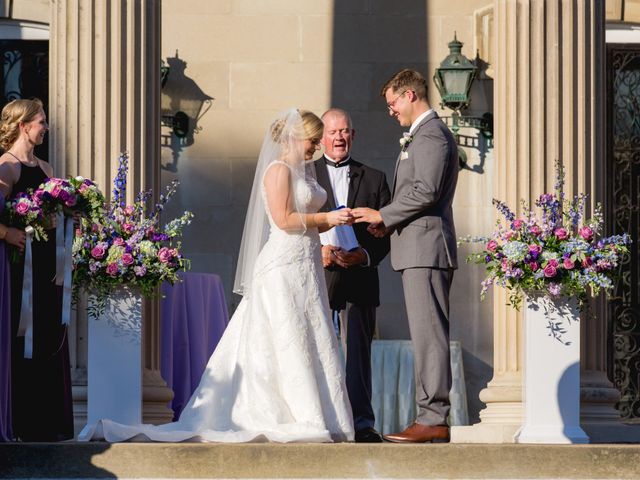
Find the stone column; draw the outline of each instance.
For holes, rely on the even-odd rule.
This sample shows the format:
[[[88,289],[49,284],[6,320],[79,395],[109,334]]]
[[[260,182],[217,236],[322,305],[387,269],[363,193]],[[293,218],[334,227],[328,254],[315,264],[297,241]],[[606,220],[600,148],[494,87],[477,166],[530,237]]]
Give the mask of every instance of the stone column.
[[[601,184],[604,152],[604,2],[600,0],[577,2],[570,0],[494,0],[496,73],[494,98],[496,179],[494,196],[505,201],[514,209],[520,209],[519,200],[524,199],[532,203],[540,193],[554,191],[554,161],[562,161],[566,172],[566,196],[585,191],[591,195],[590,209],[595,199],[602,199],[603,188]],[[488,406],[480,413],[480,424],[452,431],[453,441],[510,443],[522,422],[522,397],[523,343],[522,314],[506,306],[505,291],[497,288],[494,297],[494,377],[479,396]],[[606,340],[605,316],[600,314],[582,323],[582,407],[583,427],[595,441],[603,441],[597,427],[616,421],[617,413],[613,407],[617,393],[606,377],[604,349]]]
[[[50,74],[50,155],[57,176],[79,175],[95,179],[108,197],[111,190],[111,183],[117,169],[117,159],[120,152],[126,151],[130,155],[127,200],[131,202],[138,191],[152,189],[157,194],[160,183],[160,119],[159,110],[160,88],[160,27],[161,4],[155,0],[51,0]],[[143,406],[144,421],[158,423],[170,420],[173,414],[167,405],[173,394],[159,374],[159,319],[157,302],[147,302],[144,313]],[[85,306],[81,301],[70,332],[70,341],[76,426],[82,426],[86,418],[86,382],[87,332]]]

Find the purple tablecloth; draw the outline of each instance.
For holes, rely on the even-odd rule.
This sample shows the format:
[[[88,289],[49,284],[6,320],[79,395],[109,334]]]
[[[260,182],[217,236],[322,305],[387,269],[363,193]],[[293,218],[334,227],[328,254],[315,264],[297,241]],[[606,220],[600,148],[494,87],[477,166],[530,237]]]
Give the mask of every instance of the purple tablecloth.
[[[180,413],[198,384],[209,358],[214,350],[225,329],[229,319],[222,283],[219,276],[214,274],[196,273],[180,273],[182,282],[172,285],[163,283],[162,290],[163,297],[161,307],[161,373],[166,382],[173,390],[175,395],[171,405],[174,412],[174,419],[178,418]]]

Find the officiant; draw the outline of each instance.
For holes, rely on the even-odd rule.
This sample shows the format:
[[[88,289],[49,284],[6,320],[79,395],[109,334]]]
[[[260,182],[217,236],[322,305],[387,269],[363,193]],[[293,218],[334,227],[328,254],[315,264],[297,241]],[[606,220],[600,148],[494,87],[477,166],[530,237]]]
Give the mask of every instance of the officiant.
[[[389,251],[389,238],[376,238],[368,233],[364,223],[352,226],[336,227],[321,234],[322,256],[331,307],[338,324],[342,343],[346,358],[346,381],[349,399],[353,410],[356,442],[375,443],[383,441],[380,435],[374,428],[375,419],[371,402],[371,345],[375,331],[376,309],[379,304],[379,283],[377,266]],[[324,132],[321,143],[324,147],[324,156],[315,162],[318,183],[327,191],[327,201],[320,211],[328,211],[344,206],[351,208],[360,207],[381,208],[391,200],[385,173],[360,163],[351,157],[350,152],[355,133],[349,113],[341,109],[333,108],[323,114]]]

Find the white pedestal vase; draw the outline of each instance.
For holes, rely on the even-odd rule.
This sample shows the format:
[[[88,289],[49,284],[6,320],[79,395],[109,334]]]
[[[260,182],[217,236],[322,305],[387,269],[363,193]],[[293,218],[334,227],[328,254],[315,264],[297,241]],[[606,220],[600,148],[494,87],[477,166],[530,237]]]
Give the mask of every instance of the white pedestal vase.
[[[547,443],[554,444],[589,443],[589,438],[580,426],[580,332],[579,313],[575,299],[562,298],[553,300],[545,296],[530,296],[525,299],[525,310],[524,314],[525,330],[523,396],[525,419],[522,427],[514,436],[516,443]]]
[[[109,419],[120,423],[133,425],[142,424],[142,344],[141,339],[142,317],[142,303],[139,293],[122,287],[108,298],[104,312],[96,317],[90,314],[88,318],[88,352],[87,423],[78,437],[78,441],[90,441],[96,434],[96,426],[101,419]]]

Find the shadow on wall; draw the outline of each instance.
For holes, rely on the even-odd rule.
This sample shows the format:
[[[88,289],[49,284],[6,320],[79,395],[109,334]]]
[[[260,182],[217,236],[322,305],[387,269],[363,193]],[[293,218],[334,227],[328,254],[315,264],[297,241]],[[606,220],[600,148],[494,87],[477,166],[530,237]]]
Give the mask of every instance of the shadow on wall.
[[[161,138],[161,147],[170,149],[172,153],[172,163],[162,164],[162,169],[172,172],[178,172],[178,161],[183,148],[194,144],[194,135],[202,130],[198,123],[211,107],[214,99],[201,90],[194,80],[186,75],[187,62],[179,58],[177,50],[175,56],[167,58],[167,64],[163,62],[162,73],[162,89],[161,104],[162,126],[171,129],[163,131]]]
[[[405,0],[401,2],[388,1],[358,2],[334,1],[331,95],[331,106],[342,108],[350,112],[356,133],[353,149],[354,158],[370,166],[385,171],[390,185],[398,152],[398,139],[404,130],[388,114],[384,99],[379,96],[381,87],[395,73],[403,68],[415,68],[428,78],[427,65],[427,21],[426,2],[422,0]],[[409,334],[402,292],[400,276],[386,266],[380,270],[381,307],[378,311],[378,326],[381,338],[388,338],[384,332],[393,332],[393,338],[409,338]]]

